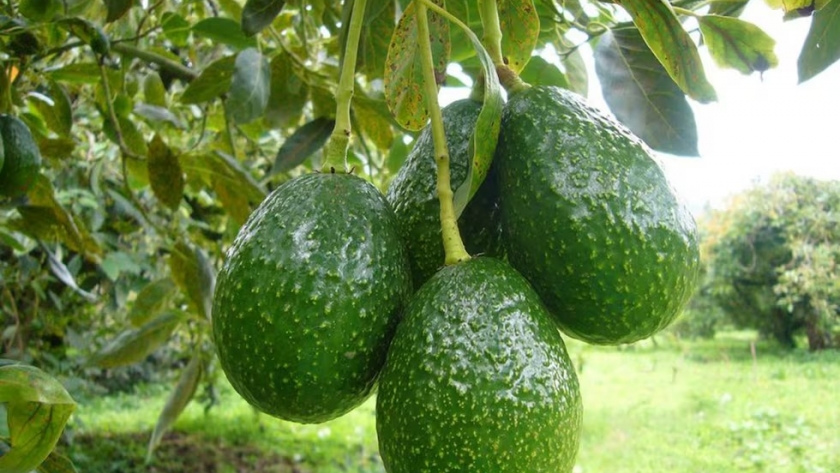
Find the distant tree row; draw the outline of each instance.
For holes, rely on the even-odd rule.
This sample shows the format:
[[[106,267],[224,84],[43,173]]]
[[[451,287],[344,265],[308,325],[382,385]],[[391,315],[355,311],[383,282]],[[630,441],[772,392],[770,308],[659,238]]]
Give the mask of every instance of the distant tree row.
[[[763,185],[759,185],[734,197],[726,209],[711,212],[702,219],[704,275],[702,282],[677,329],[696,336],[711,336],[720,323],[729,323],[737,327],[757,329],[764,336],[771,337],[788,346],[795,346],[797,339],[806,338],[810,351],[840,347],[840,198],[840,181],[826,181],[785,173],[776,175]]]

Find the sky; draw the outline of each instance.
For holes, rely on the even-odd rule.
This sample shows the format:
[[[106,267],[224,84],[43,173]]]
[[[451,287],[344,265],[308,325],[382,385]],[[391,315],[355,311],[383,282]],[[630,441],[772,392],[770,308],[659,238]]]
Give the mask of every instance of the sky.
[[[811,80],[798,84],[796,62],[810,24],[809,18],[783,22],[781,11],[769,9],[763,2],[751,2],[742,18],[756,24],[777,40],[776,53],[779,59],[779,66],[764,73],[763,78],[756,74],[747,76],[731,69],[725,70],[717,67],[702,47],[701,51],[708,78],[718,91],[718,102],[707,105],[692,103],[698,125],[700,158],[663,157],[668,175],[675,187],[696,213],[708,203],[713,207],[725,206],[727,196],[765,180],[775,172],[791,170],[799,174],[828,179],[840,179],[840,128],[838,118],[840,107],[840,64],[836,63]]]
[[[784,22],[781,10],[771,10],[763,1],[750,2],[741,18],[756,24],[777,40],[776,51],[780,65],[762,74],[744,75],[732,69],[721,69],[712,60],[703,46],[700,51],[708,79],[716,89],[719,100],[708,105],[690,101],[698,127],[700,158],[693,158],[659,155],[672,184],[696,216],[708,206],[719,208],[725,206],[728,197],[768,178],[776,172],[792,171],[798,174],[830,179],[840,179],[840,61],[810,80],[798,85],[796,62],[810,24],[810,18]],[[590,72],[589,102],[610,114],[602,97],[593,66],[591,49],[585,47],[582,54]],[[447,93],[445,88],[441,98],[445,103],[463,95],[467,92]]]

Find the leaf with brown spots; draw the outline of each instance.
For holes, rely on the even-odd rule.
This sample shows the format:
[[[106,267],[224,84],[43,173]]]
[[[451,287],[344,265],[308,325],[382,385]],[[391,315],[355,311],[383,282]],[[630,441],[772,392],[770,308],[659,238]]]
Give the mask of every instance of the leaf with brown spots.
[[[386,101],[397,122],[407,130],[418,131],[424,127],[429,118],[424,95],[424,81],[421,64],[422,58],[419,49],[416,6],[413,0],[406,8],[391,39],[385,64],[384,84]],[[429,12],[429,26],[433,60],[436,77],[445,77],[450,51],[449,26],[447,21],[439,15]],[[443,0],[433,0],[436,4],[441,5]]]
[[[540,25],[539,16],[532,0],[499,0],[497,5],[501,29],[503,34],[502,41],[502,51],[509,68],[518,73],[523,70],[530,59],[537,42],[540,32]]]

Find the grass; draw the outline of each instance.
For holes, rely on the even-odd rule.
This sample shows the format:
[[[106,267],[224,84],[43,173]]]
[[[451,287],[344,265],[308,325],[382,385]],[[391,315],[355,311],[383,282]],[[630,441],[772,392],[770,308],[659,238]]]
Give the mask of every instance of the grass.
[[[659,345],[648,342],[620,348],[594,347],[570,341],[568,350],[578,369],[585,409],[581,448],[575,473],[723,472],[825,473],[840,472],[840,405],[837,401],[840,373],[840,352],[815,353],[784,351],[764,343],[755,344],[755,359],[751,350],[752,333],[729,333],[713,341],[685,342],[660,336]],[[142,464],[147,437],[166,398],[166,386],[146,386],[134,394],[97,399],[80,405],[74,424],[76,439],[67,451],[82,471],[89,472],[292,472],[384,472],[377,451],[373,399],[343,418],[322,425],[298,425],[258,415],[226,385],[221,388],[221,405],[206,413],[197,402],[191,405],[162,444],[151,467]]]

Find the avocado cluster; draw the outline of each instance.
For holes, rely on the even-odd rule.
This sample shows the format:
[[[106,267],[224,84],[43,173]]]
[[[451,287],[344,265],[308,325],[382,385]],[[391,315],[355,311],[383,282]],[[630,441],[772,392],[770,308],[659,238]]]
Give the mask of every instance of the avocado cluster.
[[[213,331],[221,365],[234,388],[257,409],[283,419],[307,423],[324,422],[350,411],[377,390],[377,429],[382,460],[389,473],[460,472],[571,472],[578,449],[583,408],[578,380],[560,332],[595,344],[629,343],[652,335],[670,323],[687,299],[698,275],[699,253],[694,221],[675,195],[650,150],[625,129],[571,93],[554,87],[531,87],[513,94],[504,109],[497,152],[488,177],[459,219],[459,228],[472,258],[444,268],[433,144],[430,129],[424,129],[385,196],[365,180],[346,174],[310,174],[292,179],[274,190],[246,221],[228,253],[213,296]],[[453,189],[464,182],[471,162],[469,147],[481,105],[466,99],[447,106],[442,112],[451,161]]]

